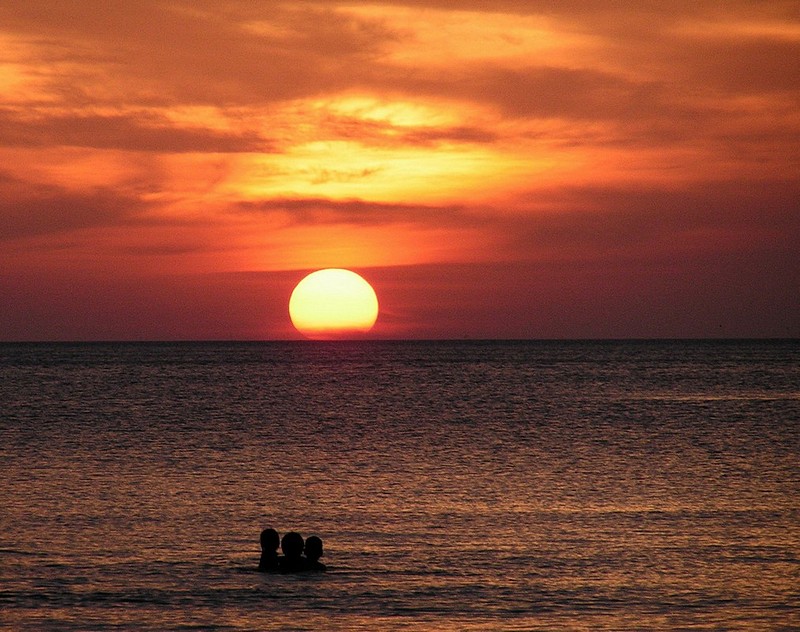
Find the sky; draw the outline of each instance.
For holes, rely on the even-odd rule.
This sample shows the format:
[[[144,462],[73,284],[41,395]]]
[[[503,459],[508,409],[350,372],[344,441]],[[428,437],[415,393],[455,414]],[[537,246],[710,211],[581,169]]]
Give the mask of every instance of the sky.
[[[358,272],[374,286],[382,307],[373,338],[597,338],[800,337],[800,63],[800,3],[775,0],[589,2],[572,0],[354,1],[190,1],[6,0],[0,5],[0,340],[300,339],[287,314],[292,288],[312,269],[341,266]]]

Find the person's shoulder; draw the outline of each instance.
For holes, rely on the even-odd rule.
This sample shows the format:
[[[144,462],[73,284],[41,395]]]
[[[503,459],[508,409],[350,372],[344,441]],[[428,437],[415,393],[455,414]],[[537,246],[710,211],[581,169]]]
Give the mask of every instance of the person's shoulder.
[[[305,570],[305,565],[303,559],[287,559],[286,557],[282,557],[279,562],[278,567],[278,571],[285,573],[290,573],[297,572]]]
[[[262,572],[269,572],[277,570],[279,567],[279,556],[272,554],[266,553],[261,556],[259,563],[258,570]]]
[[[318,561],[309,561],[306,566],[306,570],[311,571],[321,572],[325,572],[327,569],[326,565]]]

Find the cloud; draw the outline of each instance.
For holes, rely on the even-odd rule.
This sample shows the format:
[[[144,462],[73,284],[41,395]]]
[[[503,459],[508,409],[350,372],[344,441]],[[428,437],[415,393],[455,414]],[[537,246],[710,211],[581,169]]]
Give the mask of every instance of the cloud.
[[[795,64],[788,64],[787,60],[800,58],[800,38],[790,41],[763,37],[732,39],[715,38],[707,39],[693,38],[682,41],[680,46],[669,49],[677,69],[683,69],[684,78],[693,85],[702,86],[707,91],[731,96],[744,95],[768,95],[772,93],[792,93],[796,95],[800,90],[800,68]]]
[[[288,225],[307,226],[334,224],[345,224],[363,226],[384,226],[388,228],[395,224],[411,224],[421,227],[446,227],[464,229],[475,227],[485,223],[474,210],[468,207],[455,205],[435,206],[418,204],[382,203],[355,199],[345,200],[332,200],[321,198],[301,198],[297,199],[279,199],[239,202],[230,207],[239,212],[265,214],[280,214],[287,219]]]
[[[182,103],[209,103],[224,106],[285,101],[352,85],[364,67],[364,58],[377,50],[390,33],[321,6],[303,5],[293,8],[281,3],[264,3],[256,13],[244,5],[209,3],[197,3],[185,8],[154,1],[112,6],[93,1],[60,5],[35,0],[3,4],[0,14],[5,27],[30,43],[28,55],[18,61],[26,65],[58,64],[66,72],[49,74],[49,91],[63,99],[122,104],[130,99],[155,105]],[[53,59],[56,50],[60,59]]]
[[[517,253],[540,253],[539,257],[555,260],[616,260],[619,264],[626,261],[698,259],[719,257],[722,253],[792,252],[793,244],[800,243],[800,186],[793,180],[759,181],[706,181],[682,188],[581,187],[534,192],[529,199],[534,207],[545,208],[552,204],[557,209],[509,216],[498,219],[498,228],[510,241],[506,247]]]
[[[129,224],[145,206],[138,198],[106,189],[102,189],[86,192],[73,192],[53,186],[32,185],[0,173],[0,216],[3,220],[0,224],[0,240],[9,240],[39,235],[54,234],[92,227]]]
[[[331,113],[322,120],[320,126],[323,133],[330,138],[356,141],[367,145],[385,147],[433,147],[445,143],[491,144],[500,139],[500,135],[495,131],[476,125],[443,125],[422,120],[415,124],[406,124],[400,125],[390,121],[371,120],[354,116],[342,116]],[[447,106],[441,106],[444,110]]]
[[[37,118],[23,117],[0,109],[0,144],[8,146],[45,147],[57,145],[150,152],[270,152],[272,148],[269,142],[251,135],[226,134],[207,129],[178,127],[166,119],[152,114],[132,115],[57,115],[47,116],[45,112]]]
[[[656,115],[664,112],[663,96],[659,99],[661,90],[654,82],[634,82],[617,75],[592,69],[579,69],[533,66],[525,68],[506,68],[494,65],[484,65],[469,69],[455,81],[442,90],[447,94],[458,94],[465,98],[496,104],[507,114],[515,117],[579,119],[615,119]]]

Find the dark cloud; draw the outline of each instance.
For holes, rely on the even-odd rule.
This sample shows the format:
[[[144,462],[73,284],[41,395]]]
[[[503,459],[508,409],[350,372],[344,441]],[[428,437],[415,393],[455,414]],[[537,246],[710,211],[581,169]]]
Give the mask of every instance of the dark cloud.
[[[129,224],[145,206],[139,199],[118,191],[103,189],[84,192],[73,192],[53,186],[26,183],[0,173],[0,241],[40,235],[60,233],[91,227]]]
[[[404,143],[414,145],[433,145],[445,142],[491,144],[500,138],[499,134],[488,129],[472,126],[454,126],[456,127],[436,128],[432,127],[428,128],[421,127],[405,133],[402,137]]]
[[[763,95],[775,92],[795,94],[800,104],[800,64],[792,63],[788,60],[800,59],[800,42],[762,37],[730,39],[713,38],[709,39],[694,38],[682,41],[671,49],[671,56],[679,73],[682,68],[686,79],[710,92],[732,95]]]
[[[273,150],[268,142],[253,135],[245,136],[215,132],[204,128],[186,128],[178,127],[166,120],[150,114],[117,116],[79,115],[69,116],[44,116],[35,119],[21,118],[7,111],[0,110],[0,144],[7,146],[41,147],[60,146],[70,146],[150,152],[267,152]]]
[[[389,122],[365,120],[353,117],[329,115],[324,121],[325,133],[338,139],[351,139],[368,145],[389,147],[404,146],[432,147],[442,143],[467,143],[492,144],[500,138],[498,133],[482,127],[462,125],[454,126],[427,125],[395,125]]]
[[[532,194],[531,201],[534,205],[558,205],[557,211],[537,211],[499,219],[502,231],[511,241],[513,251],[518,253],[543,251],[557,259],[600,260],[613,256],[619,260],[664,259],[715,256],[722,252],[790,252],[800,240],[800,184],[790,180],[767,181],[703,182],[678,189],[601,187],[568,188]]]
[[[301,225],[344,224],[368,226],[385,226],[389,227],[393,224],[413,224],[422,227],[438,227],[467,228],[486,224],[486,220],[469,207],[460,205],[430,206],[419,204],[381,203],[355,199],[342,201],[319,198],[303,198],[299,199],[276,199],[237,203],[230,208],[238,212],[257,213],[283,213],[290,224]]]
[[[464,75],[457,83],[450,86],[448,91],[470,98],[498,105],[505,113],[515,117],[582,119],[615,119],[648,116],[665,112],[662,88],[652,82],[634,82],[609,73],[590,69],[578,69],[532,66],[527,68],[513,69],[496,66],[477,67]]]

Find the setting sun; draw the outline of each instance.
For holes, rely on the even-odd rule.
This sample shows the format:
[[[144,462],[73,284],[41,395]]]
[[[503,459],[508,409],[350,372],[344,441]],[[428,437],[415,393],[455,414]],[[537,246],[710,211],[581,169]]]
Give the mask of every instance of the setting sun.
[[[373,327],[378,315],[378,302],[375,292],[368,282],[352,271],[336,268],[319,270],[310,274],[300,281],[293,291],[289,303],[289,313],[293,324],[298,331],[309,338],[335,338],[355,334],[366,333]]]

